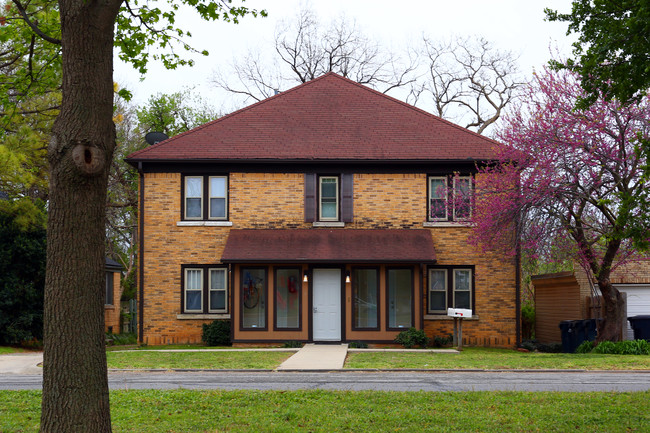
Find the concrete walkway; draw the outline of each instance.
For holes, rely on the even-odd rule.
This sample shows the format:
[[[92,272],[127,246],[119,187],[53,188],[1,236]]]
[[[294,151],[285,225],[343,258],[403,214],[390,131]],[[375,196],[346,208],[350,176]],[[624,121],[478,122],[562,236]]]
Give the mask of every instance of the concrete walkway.
[[[326,344],[306,344],[302,349],[282,363],[276,370],[337,370],[342,369],[346,358],[348,346],[347,344],[334,345]]]
[[[0,355],[0,373],[19,374],[42,374],[42,368],[40,365],[43,361],[43,352],[30,352],[28,353],[17,353]]]

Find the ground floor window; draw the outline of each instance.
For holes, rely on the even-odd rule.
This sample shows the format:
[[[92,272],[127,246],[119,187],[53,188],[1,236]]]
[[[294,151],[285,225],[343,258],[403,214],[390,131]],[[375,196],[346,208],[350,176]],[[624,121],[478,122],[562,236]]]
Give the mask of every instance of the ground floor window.
[[[242,268],[241,277],[241,312],[242,328],[247,329],[266,329],[266,301],[267,279],[267,272],[266,268]]]
[[[354,301],[352,305],[353,325],[354,329],[379,329],[379,298],[378,269],[372,268],[354,268],[352,274],[352,288]]]
[[[279,329],[300,329],[300,322],[301,278],[301,270],[298,268],[291,268],[287,269],[281,268],[275,269],[275,327]]]
[[[386,272],[387,287],[388,295],[387,299],[388,305],[388,328],[393,329],[410,328],[413,324],[413,274],[412,269],[408,268],[400,269],[393,269],[389,268]]]
[[[456,308],[473,309],[473,267],[451,267],[433,267],[429,269],[428,280],[428,307],[427,309],[429,314],[446,314],[448,308]]]
[[[182,311],[185,313],[225,313],[229,310],[227,309],[228,289],[227,268],[223,267],[216,267],[212,265],[184,265],[182,268],[183,277],[182,292]]]

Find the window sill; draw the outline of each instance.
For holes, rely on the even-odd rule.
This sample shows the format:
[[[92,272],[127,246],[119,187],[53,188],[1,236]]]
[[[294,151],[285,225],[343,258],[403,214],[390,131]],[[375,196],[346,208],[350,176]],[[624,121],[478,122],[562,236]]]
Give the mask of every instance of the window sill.
[[[468,221],[428,221],[423,223],[423,227],[432,228],[437,228],[458,227],[474,227],[475,223]]]
[[[322,222],[313,222],[313,227],[345,227],[345,222],[338,222],[334,221],[328,222],[320,221]]]
[[[427,314],[425,315],[424,316],[424,320],[448,321],[451,321],[455,318],[446,315],[440,314],[441,315]],[[474,315],[470,318],[463,318],[463,320],[476,321],[480,320],[478,315]]]
[[[113,310],[115,309],[115,305],[109,304],[105,304],[104,308],[107,310]]]
[[[219,319],[230,319],[230,314],[226,313],[221,313],[199,314],[194,314],[186,313],[184,314],[177,314],[177,320],[201,320],[210,319],[214,320]]]
[[[232,221],[180,221],[175,224],[180,227],[199,226],[206,226],[225,227],[229,227],[233,225]]]

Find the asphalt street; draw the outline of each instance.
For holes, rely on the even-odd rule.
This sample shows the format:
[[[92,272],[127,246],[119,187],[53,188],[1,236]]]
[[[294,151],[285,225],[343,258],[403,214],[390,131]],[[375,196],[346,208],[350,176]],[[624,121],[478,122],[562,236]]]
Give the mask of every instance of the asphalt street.
[[[575,372],[461,371],[384,372],[370,371],[299,372],[266,371],[262,372],[224,371],[160,371],[138,372],[114,371],[109,373],[109,387],[115,390],[146,389],[202,389],[243,390],[301,390],[310,389],[333,390],[428,391],[440,392],[457,391],[568,391],[572,392],[609,391],[621,392],[650,390],[650,372],[589,372],[583,371]],[[43,376],[32,374],[0,374],[0,389],[41,389]]]

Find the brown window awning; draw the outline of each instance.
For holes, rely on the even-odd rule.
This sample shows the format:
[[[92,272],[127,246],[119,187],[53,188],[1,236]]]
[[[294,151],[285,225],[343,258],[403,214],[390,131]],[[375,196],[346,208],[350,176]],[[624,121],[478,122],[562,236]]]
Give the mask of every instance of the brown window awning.
[[[221,261],[227,263],[432,263],[436,261],[431,232],[425,229],[278,229],[232,229],[228,237]]]

